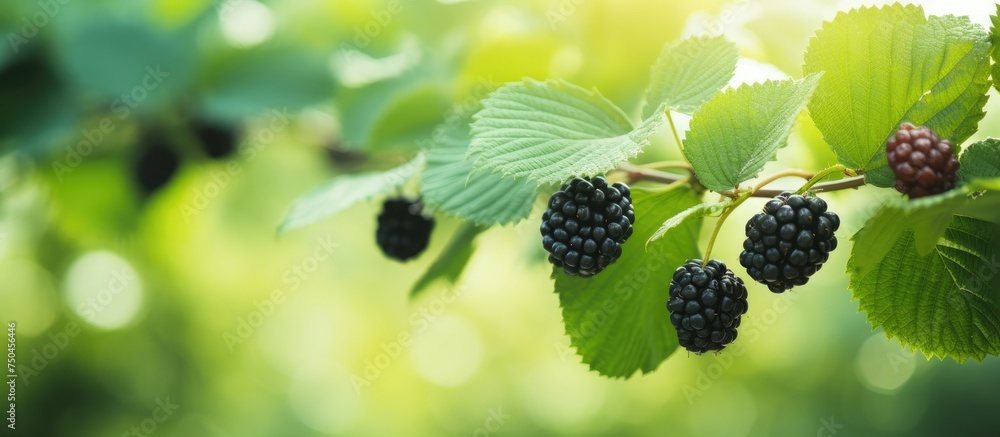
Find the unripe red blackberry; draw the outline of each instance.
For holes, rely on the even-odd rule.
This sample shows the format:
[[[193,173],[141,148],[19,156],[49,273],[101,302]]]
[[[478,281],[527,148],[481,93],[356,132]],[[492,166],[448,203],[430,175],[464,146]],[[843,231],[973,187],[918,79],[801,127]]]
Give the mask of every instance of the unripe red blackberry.
[[[797,195],[786,192],[766,203],[762,212],[755,215],[746,224],[746,238],[740,258],[740,262],[754,280],[767,285],[771,292],[780,293],[795,286],[804,285],[812,275],[816,273],[828,259],[830,252],[837,248],[838,243],[835,233],[841,223],[836,213],[828,211],[826,202],[817,197]]]
[[[376,235],[377,243],[385,255],[401,261],[405,261],[422,253],[427,247],[430,235],[435,223],[433,219],[422,215],[421,211],[422,205],[417,201],[400,198],[386,200],[383,206],[383,210],[378,217],[378,226]]]
[[[632,235],[635,216],[630,196],[630,189],[623,183],[608,184],[602,175],[591,179],[575,178],[550,197],[548,208],[543,215],[540,229],[543,247],[550,253],[549,261],[570,275],[588,277],[595,275],[619,258],[622,252],[621,245]]]
[[[692,259],[676,270],[669,287],[669,299],[667,303],[671,322],[677,331],[679,343],[689,351],[700,354],[710,350],[719,351],[736,339],[742,316],[747,310],[747,290],[742,280],[738,277],[719,260],[711,260],[703,268],[701,259]]]
[[[957,178],[957,172],[960,166],[950,142],[946,139],[940,139],[936,133],[927,127],[904,123],[895,134],[887,140],[886,147],[888,164],[896,176],[895,188],[900,192],[906,194],[912,199],[942,193],[954,188]]]

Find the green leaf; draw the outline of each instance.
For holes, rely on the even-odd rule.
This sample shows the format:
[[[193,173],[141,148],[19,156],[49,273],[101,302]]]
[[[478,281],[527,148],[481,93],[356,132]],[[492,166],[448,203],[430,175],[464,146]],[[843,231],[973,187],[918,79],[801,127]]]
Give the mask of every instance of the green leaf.
[[[990,16],[992,25],[990,29],[991,38],[993,43],[991,55],[994,62],[991,75],[994,79],[994,87],[1000,86],[995,79],[1000,78],[1000,4],[997,4],[997,14]]]
[[[441,122],[446,111],[450,106],[450,86],[444,74],[428,66],[419,66],[398,76],[368,84],[358,88],[345,88],[340,91],[336,101],[341,116],[342,138],[346,146],[351,149],[383,150],[402,144],[415,144],[416,140],[430,137],[435,127]]]
[[[959,178],[963,181],[969,181],[980,178],[1000,178],[1000,139],[994,138],[988,138],[988,139],[975,143],[968,147],[960,158]]]
[[[742,182],[756,177],[765,164],[775,158],[777,150],[785,146],[795,119],[805,106],[819,79],[819,75],[812,75],[800,80],[767,81],[763,83],[743,85],[718,94],[700,108],[694,115],[684,142],[684,154],[694,167],[700,182],[713,191],[723,191],[732,189]]]
[[[737,46],[721,37],[695,37],[665,46],[651,71],[650,84],[645,93],[646,103],[643,112],[643,119],[657,115],[661,105],[665,104],[667,109],[691,115],[697,108],[725,86],[734,75],[738,57]]]
[[[667,286],[675,269],[688,259],[697,257],[700,221],[687,222],[650,246],[648,254],[640,242],[646,241],[658,227],[658,222],[644,217],[672,216],[698,203],[698,197],[687,185],[670,190],[657,192],[632,191],[637,217],[633,236],[624,244],[621,258],[598,275],[590,278],[570,277],[559,269],[555,271],[555,289],[559,296],[567,332],[572,344],[590,367],[605,376],[628,378],[640,369],[644,373],[651,372],[677,348],[677,335],[669,320],[665,305],[668,298]]]
[[[61,72],[74,84],[89,92],[97,92],[110,99],[112,107],[133,109],[151,102],[163,102],[176,98],[178,92],[187,90],[196,64],[197,44],[194,29],[182,29],[172,32],[159,31],[139,22],[128,22],[112,19],[106,12],[101,15],[92,15],[86,20],[71,20],[55,34],[58,40],[55,59],[61,64]]]
[[[467,157],[470,141],[469,114],[455,114],[436,130],[434,137],[434,144],[427,156],[427,167],[421,177],[421,193],[425,202],[430,208],[486,226],[514,223],[528,216],[537,197],[536,185],[482,171],[473,171],[473,160]]]
[[[327,58],[298,48],[271,46],[260,46],[254,48],[216,55],[208,64],[201,86],[201,104],[208,115],[221,119],[238,119],[242,117],[257,115],[271,109],[287,109],[293,111],[315,104],[324,103],[334,96],[334,79],[330,71]]]
[[[983,117],[989,83],[990,37],[981,27],[970,22],[967,17],[925,17],[922,7],[895,5],[878,8],[862,8],[839,14],[824,26],[811,41],[805,59],[805,73],[825,72],[809,105],[810,115],[843,165],[853,168],[864,168],[870,171],[886,166],[884,142],[903,121],[928,126],[958,146],[977,130],[978,121]],[[888,178],[882,177],[870,181],[887,187]]]
[[[467,223],[461,225],[448,244],[424,274],[416,281],[411,290],[411,298],[415,297],[436,281],[442,279],[453,285],[465,268],[473,253],[475,248],[473,240],[486,229]]]
[[[361,201],[380,195],[404,184],[424,164],[424,155],[418,154],[412,161],[386,172],[371,172],[338,176],[296,200],[291,209],[277,230],[279,234],[311,224],[334,215]]]
[[[702,203],[687,209],[668,219],[659,227],[647,241],[647,245],[659,239],[672,229],[690,220],[713,216],[718,216],[722,214],[725,209],[734,202],[728,199],[718,203]]]
[[[523,178],[542,184],[561,183],[576,176],[601,174],[613,169],[620,163],[637,155],[648,142],[648,138],[664,121],[662,116],[651,117],[634,129],[630,120],[620,109],[596,91],[592,92],[566,82],[553,80],[541,82],[528,79],[501,87],[483,102],[483,109],[476,114],[472,127],[472,141],[469,156],[478,155],[474,164],[475,169],[501,173],[505,177]]]
[[[886,200],[866,222],[865,226],[851,239],[864,245],[865,251],[856,255],[853,263],[854,273],[863,275],[876,266],[888,254],[893,243],[905,232],[910,230],[915,231],[914,245],[921,255],[926,255],[932,251],[955,214],[962,213],[986,220],[994,221],[989,216],[991,211],[1000,210],[1000,195],[973,196],[974,187],[966,186],[951,191],[945,194],[910,200],[902,197]]]
[[[874,328],[882,327],[890,338],[895,337],[904,345],[920,350],[927,356],[950,357],[961,363],[970,358],[980,361],[987,355],[1000,355],[1000,311],[997,300],[1000,294],[995,293],[1000,265],[996,252],[1000,244],[997,225],[957,215],[931,253],[921,256],[916,247],[914,231],[908,230],[898,235],[884,259],[866,274],[852,274],[850,284],[854,297]],[[872,248],[863,240],[856,240],[849,267],[853,269],[856,257]]]

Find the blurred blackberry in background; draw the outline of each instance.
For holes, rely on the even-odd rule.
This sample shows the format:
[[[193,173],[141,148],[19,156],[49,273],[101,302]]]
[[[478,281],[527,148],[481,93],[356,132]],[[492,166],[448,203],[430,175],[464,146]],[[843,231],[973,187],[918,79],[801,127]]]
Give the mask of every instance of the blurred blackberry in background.
[[[574,178],[551,196],[540,227],[543,246],[550,254],[548,260],[557,267],[561,267],[569,275],[589,277],[600,272],[619,258],[622,252],[621,245],[632,235],[635,216],[630,195],[630,189],[623,183],[608,184],[603,175],[592,178]]]
[[[192,121],[190,126],[193,133],[197,138],[205,154],[211,158],[216,159],[221,159],[229,156],[235,151],[238,133],[236,128],[225,124],[198,119]]]
[[[142,193],[147,196],[165,186],[173,177],[180,166],[180,157],[159,135],[147,135],[140,145],[132,164],[133,175]]]

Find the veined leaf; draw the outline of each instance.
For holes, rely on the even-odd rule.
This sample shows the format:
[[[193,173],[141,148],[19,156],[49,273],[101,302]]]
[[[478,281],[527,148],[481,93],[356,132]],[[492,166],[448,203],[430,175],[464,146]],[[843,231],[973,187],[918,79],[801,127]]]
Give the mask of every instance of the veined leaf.
[[[620,109],[596,91],[589,91],[563,81],[552,80],[541,82],[528,79],[501,87],[483,102],[483,109],[475,115],[471,132],[473,137],[468,156],[476,158],[474,166],[478,171],[499,172],[505,177],[522,178],[541,184],[561,183],[577,176],[590,176],[604,173],[613,169],[620,163],[638,154],[647,143],[648,139],[663,122],[663,117],[658,115],[645,120],[636,129]]]
[[[434,144],[427,156],[427,167],[421,177],[421,193],[428,207],[486,226],[514,223],[528,216],[537,196],[536,185],[486,172],[473,170],[473,160],[467,157],[470,141],[470,114],[455,114],[437,129],[434,136]]]
[[[970,181],[974,179],[983,179],[1000,178],[1000,139],[994,138],[990,138],[973,144],[967,148],[960,158],[960,162],[961,166],[958,174],[961,181]]]
[[[853,273],[850,282],[854,297],[874,327],[881,327],[890,338],[895,337],[903,344],[920,350],[927,356],[950,357],[960,362],[971,358],[980,362],[986,355],[1000,355],[1000,294],[996,293],[1000,268],[997,252],[1000,242],[997,225],[963,216],[956,216],[932,252],[922,255],[917,251],[914,230],[905,230],[892,242],[887,255],[866,273]],[[856,271],[856,258],[872,248],[871,242],[859,235],[855,238],[849,270]]]
[[[999,84],[997,83],[996,78],[1000,78],[1000,44],[996,43],[1000,40],[1000,4],[997,4],[997,14],[990,17],[992,25],[990,29],[990,33],[993,41],[992,51],[991,55],[993,59],[994,63],[992,71],[992,76],[994,79],[994,85],[996,88]]]
[[[404,184],[424,163],[424,154],[418,154],[413,160],[401,166],[385,172],[375,172],[338,176],[296,200],[291,209],[278,229],[278,234],[308,225],[341,212],[358,202],[377,196]]]
[[[633,190],[633,199],[638,219],[631,240],[624,245],[621,258],[598,275],[587,279],[569,276],[557,268],[555,274],[555,290],[559,295],[565,325],[572,344],[590,367],[605,376],[628,378],[640,369],[644,373],[651,372],[677,348],[677,334],[671,324],[665,306],[668,296],[667,286],[676,268],[689,258],[697,258],[700,222],[686,222],[660,240],[651,244],[649,254],[642,245],[658,227],[658,221],[640,218],[672,216],[696,204],[699,199],[689,187],[683,186],[668,191],[652,192]]]
[[[742,182],[756,177],[767,162],[775,159],[777,150],[785,146],[796,117],[805,106],[819,79],[819,75],[812,75],[800,80],[767,81],[763,83],[743,85],[718,94],[706,103],[694,114],[684,144],[684,153],[693,166],[700,182],[705,186],[715,191],[730,190]]]
[[[842,164],[852,168],[878,169],[886,165],[884,141],[905,121],[932,127],[941,137],[951,139],[956,146],[973,134],[983,116],[990,71],[990,39],[985,30],[969,21],[967,17],[925,17],[922,7],[895,5],[878,8],[862,8],[838,14],[834,20],[826,23],[809,45],[803,70],[807,73],[824,72],[809,106],[811,116]],[[883,172],[881,177],[870,178],[868,182],[882,186],[892,186]]]
[[[734,75],[738,57],[738,53],[735,44],[721,37],[695,37],[665,46],[651,71],[650,84],[645,93],[646,103],[643,112],[643,118],[649,118],[662,112],[661,105],[666,105],[666,109],[691,115],[697,108],[725,86]]]

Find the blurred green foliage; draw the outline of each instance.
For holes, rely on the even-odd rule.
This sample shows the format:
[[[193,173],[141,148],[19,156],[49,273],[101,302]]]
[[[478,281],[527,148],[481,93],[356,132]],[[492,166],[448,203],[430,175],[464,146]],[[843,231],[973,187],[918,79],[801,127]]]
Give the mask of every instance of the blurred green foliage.
[[[559,78],[597,89],[637,119],[651,66],[665,42],[691,35],[723,35],[741,48],[736,81],[800,76],[802,53],[815,28],[852,2],[779,0],[722,1],[494,0],[211,1],[207,0],[6,0],[0,4],[0,262],[0,320],[17,322],[17,429],[23,436],[128,436],[132,428],[148,434],[184,436],[449,435],[958,435],[988,433],[1000,382],[1000,364],[995,357],[966,365],[923,359],[869,328],[847,290],[845,249],[801,291],[777,297],[755,284],[740,340],[723,354],[696,357],[677,352],[654,372],[625,381],[605,379],[588,370],[570,346],[537,236],[537,210],[526,222],[481,233],[457,288],[433,282],[411,302],[410,289],[454,236],[469,235],[459,222],[441,217],[427,254],[403,266],[384,259],[374,244],[375,203],[357,206],[328,221],[275,238],[275,230],[294,198],[337,173],[390,170],[408,161],[453,105],[475,104],[489,88],[512,80]],[[166,184],[145,197],[135,174],[136,158],[153,136],[176,151],[182,165]],[[824,168],[835,160],[811,123],[798,123],[790,147],[777,152],[781,166]],[[190,120],[226,122],[238,135],[235,152],[222,160],[208,159]],[[928,12],[965,14],[985,26],[993,4],[925,1]],[[845,218],[845,236],[857,229],[869,207],[831,194],[830,205]],[[680,159],[668,133],[658,132],[640,160]],[[1000,135],[995,95],[974,139]],[[719,244],[715,257],[737,260],[739,244]],[[726,227],[719,241],[738,242],[742,228]],[[852,195],[877,201],[885,194],[867,187]],[[755,206],[737,210],[732,222],[747,220]]]

